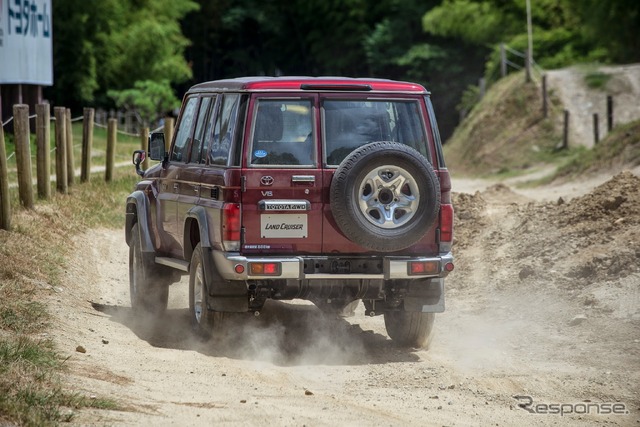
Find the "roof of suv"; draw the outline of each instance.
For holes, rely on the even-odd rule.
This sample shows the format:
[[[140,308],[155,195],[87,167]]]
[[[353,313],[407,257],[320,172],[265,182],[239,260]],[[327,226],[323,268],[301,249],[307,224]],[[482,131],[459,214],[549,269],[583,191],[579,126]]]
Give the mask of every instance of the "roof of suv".
[[[294,91],[306,90],[321,91],[351,91],[374,92],[400,92],[416,94],[429,94],[427,90],[419,84],[385,79],[363,78],[329,77],[295,77],[291,76],[281,77],[246,77],[213,81],[201,83],[192,87],[188,92],[196,92],[216,90],[221,91],[256,91],[271,90]]]

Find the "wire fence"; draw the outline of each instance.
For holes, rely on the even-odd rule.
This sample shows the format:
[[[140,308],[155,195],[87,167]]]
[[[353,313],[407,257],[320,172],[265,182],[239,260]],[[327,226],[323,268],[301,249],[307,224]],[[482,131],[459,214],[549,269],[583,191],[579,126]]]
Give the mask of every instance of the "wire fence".
[[[143,135],[139,132],[129,132],[118,128],[116,133],[134,138],[139,138]],[[110,115],[114,115],[113,113],[107,114],[105,110],[96,110],[96,117],[103,117],[108,121]],[[109,125],[100,123],[94,119],[93,125],[103,129],[107,129]],[[14,116],[10,116],[5,122],[2,122],[2,127],[4,128],[14,120]],[[151,130],[150,133],[158,132],[164,130],[164,124],[161,125]],[[71,118],[71,122],[79,122],[84,121],[84,116],[78,116],[74,118]],[[7,161],[11,160],[15,155],[15,150],[6,156]],[[36,118],[37,114],[27,116],[29,120]],[[56,118],[52,115],[49,120],[51,122],[55,122]],[[128,113],[122,113],[119,117],[126,117]],[[51,149],[51,153],[55,152],[56,148],[55,147]],[[137,118],[140,114],[134,113]],[[78,145],[74,146],[77,148]]]
[[[523,52],[515,49],[503,43],[501,46],[501,76],[504,77],[508,72],[509,67],[519,71],[525,70],[526,72],[528,57],[527,52]],[[531,65],[529,68],[531,72],[530,75],[532,80],[536,85],[541,86],[542,77],[545,73],[545,70],[531,57]],[[520,59],[520,63],[512,61],[509,57],[510,54]]]
[[[35,107],[37,114],[29,116],[29,105],[18,104],[13,106],[14,115],[1,123],[0,134],[2,141],[0,148],[0,229],[10,229],[11,203],[9,196],[9,188],[17,187],[20,203],[26,209],[34,209],[34,186],[37,187],[38,199],[49,199],[51,195],[51,181],[55,179],[56,190],[63,194],[68,194],[70,186],[74,185],[75,177],[79,175],[81,183],[89,180],[91,174],[104,171],[104,178],[106,182],[112,181],[115,169],[132,163],[130,154],[133,150],[146,149],[149,134],[164,129],[167,141],[171,140],[174,122],[173,117],[166,117],[161,125],[151,131],[145,126],[138,126],[135,132],[119,129],[119,123],[141,123],[140,116],[135,114],[110,116],[112,114],[100,113],[100,120],[107,120],[108,127],[96,121],[95,110],[91,108],[83,108],[83,116],[72,118],[69,109],[60,106],[54,107],[52,116],[50,104],[39,104]],[[6,156],[4,137],[4,127],[10,124],[13,136],[11,145],[14,150]],[[81,123],[81,143],[73,143],[79,139],[72,123]],[[94,128],[106,128],[106,132],[100,131],[94,133]],[[32,130],[35,117],[35,143]],[[148,165],[143,161],[142,167],[147,169]],[[57,121],[54,130],[50,124]],[[55,166],[55,174],[50,173]],[[93,166],[92,161],[100,164]],[[120,141],[118,135],[124,136]],[[76,155],[80,154],[80,162]],[[98,145],[95,149],[94,142]]]

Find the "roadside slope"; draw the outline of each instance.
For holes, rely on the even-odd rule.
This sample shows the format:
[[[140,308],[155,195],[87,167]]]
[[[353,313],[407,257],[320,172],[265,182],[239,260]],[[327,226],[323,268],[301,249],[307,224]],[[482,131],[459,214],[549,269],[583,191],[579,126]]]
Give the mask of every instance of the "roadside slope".
[[[613,96],[614,129],[640,119],[640,63],[620,66],[579,66],[547,71],[550,101],[548,118],[543,118],[541,89],[534,83],[525,83],[523,73],[512,74],[495,83],[456,130],[444,147],[448,165],[454,175],[494,174],[527,169],[552,163],[563,164],[567,151],[557,152],[562,143],[564,109],[570,112],[568,144],[570,148],[583,147],[590,148],[594,147],[593,114],[599,114],[599,133],[601,142],[607,135],[607,95]],[[589,87],[587,80],[594,77],[601,79],[598,87]],[[619,163],[618,172],[628,166]]]

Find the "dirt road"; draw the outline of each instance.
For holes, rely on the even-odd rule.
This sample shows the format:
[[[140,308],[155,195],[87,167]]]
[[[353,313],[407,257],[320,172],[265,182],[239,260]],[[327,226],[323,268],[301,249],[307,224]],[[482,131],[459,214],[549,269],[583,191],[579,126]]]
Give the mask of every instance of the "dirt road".
[[[55,319],[53,332],[63,354],[68,356],[69,388],[88,395],[112,398],[127,409],[123,411],[86,410],[76,413],[72,421],[80,425],[282,425],[286,426],[383,425],[639,425],[640,417],[640,179],[630,173],[619,175],[591,191],[568,194],[559,202],[558,188],[537,192],[538,202],[503,185],[461,182],[462,192],[456,194],[456,270],[448,277],[447,312],[437,316],[435,340],[429,352],[398,348],[387,338],[382,317],[366,318],[361,304],[353,319],[326,319],[312,304],[269,303],[259,317],[239,316],[228,343],[199,342],[189,334],[186,279],[171,287],[169,312],[158,324],[144,324],[131,312],[128,291],[128,250],[121,230],[92,230],[71,243],[77,248],[77,257],[69,264],[63,286],[53,290],[50,300]],[[558,412],[562,408],[563,415],[530,412]],[[517,405],[530,403],[527,411]],[[485,189],[475,194],[473,187]]]

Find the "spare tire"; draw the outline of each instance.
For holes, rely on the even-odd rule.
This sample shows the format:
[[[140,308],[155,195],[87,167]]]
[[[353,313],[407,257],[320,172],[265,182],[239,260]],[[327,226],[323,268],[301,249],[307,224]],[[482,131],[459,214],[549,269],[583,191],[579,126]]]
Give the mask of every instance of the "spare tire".
[[[439,181],[429,161],[416,150],[403,144],[386,141],[378,141],[359,147],[343,160],[335,172],[330,189],[331,211],[339,228],[348,239],[372,251],[389,252],[401,250],[413,245],[421,239],[437,219],[440,205],[440,190]]]

